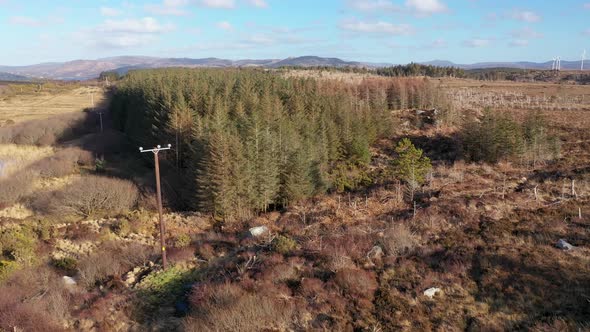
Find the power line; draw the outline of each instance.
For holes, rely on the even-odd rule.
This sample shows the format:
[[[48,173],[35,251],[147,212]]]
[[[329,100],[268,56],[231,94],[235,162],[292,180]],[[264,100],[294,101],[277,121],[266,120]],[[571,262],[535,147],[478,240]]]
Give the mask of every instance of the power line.
[[[159,158],[158,156],[160,151],[167,150],[171,150],[172,145],[168,143],[167,147],[162,147],[159,145],[153,149],[145,150],[141,147],[138,148],[141,153],[150,152],[154,153],[155,171],[156,182],[157,196],[157,201],[159,217],[160,235],[161,249],[163,269],[167,268],[166,248],[165,235],[165,226],[163,218],[162,207],[161,187],[160,182]]]

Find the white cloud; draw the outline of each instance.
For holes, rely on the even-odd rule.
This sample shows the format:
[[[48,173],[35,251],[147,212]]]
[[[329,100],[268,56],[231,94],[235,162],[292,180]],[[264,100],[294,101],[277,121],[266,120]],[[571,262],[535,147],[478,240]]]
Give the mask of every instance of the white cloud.
[[[162,4],[148,4],[144,6],[145,10],[150,13],[156,15],[161,15],[182,16],[190,14],[185,7],[189,4],[189,0],[164,0]]]
[[[218,8],[231,9],[235,8],[236,4],[235,5],[235,0],[200,0],[200,4],[205,7]]]
[[[8,19],[8,23],[15,25],[20,25],[32,27],[38,27],[42,26],[56,24],[60,24],[64,22],[63,18],[59,17],[50,17],[42,19],[26,16],[13,16]]]
[[[119,10],[114,8],[108,7],[101,7],[100,10],[101,15],[106,16],[112,17],[121,15],[123,13]]]
[[[172,31],[176,28],[170,24],[162,24],[155,19],[150,17],[145,17],[138,19],[123,19],[119,20],[109,19],[105,20],[102,24],[90,29],[86,29],[75,33],[76,38],[87,46],[99,48],[127,48],[143,46],[152,43],[157,42],[159,35]]]
[[[255,33],[250,35],[242,36],[233,40],[226,41],[206,42],[182,48],[181,51],[217,51],[238,50],[247,51],[265,49],[271,50],[282,45],[297,45],[300,50],[306,47],[310,47],[317,48],[318,43],[322,43],[322,45],[327,42],[323,40],[306,38],[295,35],[277,33],[264,32],[260,33]]]
[[[428,15],[445,12],[448,10],[447,6],[439,0],[406,0],[406,6],[413,10],[416,14],[421,15]]]
[[[530,39],[543,38],[543,34],[538,32],[537,32],[529,27],[524,27],[526,28],[511,31],[511,36],[517,39]]]
[[[265,0],[249,0],[250,5],[260,8],[265,8],[269,6]]]
[[[445,39],[438,39],[425,46],[425,48],[429,48],[436,49],[446,48],[448,45]]]
[[[14,16],[9,18],[8,22],[11,24],[17,25],[21,25],[33,27],[40,26],[43,24],[40,20],[30,17],[26,16]]]
[[[227,21],[221,21],[216,24],[218,28],[219,28],[226,31],[232,31],[233,29],[233,28],[232,24]]]
[[[384,34],[387,35],[407,35],[413,33],[414,29],[410,25],[406,24],[394,24],[387,22],[380,21],[374,22],[352,21],[341,22],[340,27],[341,29],[353,32],[362,33]]]
[[[467,40],[463,42],[463,45],[467,47],[477,48],[489,46],[491,44],[491,40],[489,39],[474,38],[474,39]]]
[[[590,1],[589,3],[585,3],[583,4],[583,8],[588,9],[590,9]]]
[[[100,32],[113,33],[123,33],[146,34],[154,34],[168,32],[174,30],[174,26],[169,24],[164,25],[160,24],[157,20],[151,17],[146,17],[139,19],[107,20],[95,29]]]
[[[96,40],[95,46],[102,48],[127,48],[143,46],[157,41],[156,37],[152,35],[121,34],[107,38],[103,38]]]
[[[348,0],[348,6],[356,10],[363,11],[397,11],[401,9],[398,5],[393,4],[391,1],[385,0]]]
[[[524,39],[514,39],[516,40],[512,40],[509,44],[509,46],[514,47],[525,47],[529,45],[529,41]]]
[[[530,11],[525,11],[515,10],[510,13],[509,17],[513,19],[521,21],[531,23],[538,22],[542,19],[539,15],[534,12]]]

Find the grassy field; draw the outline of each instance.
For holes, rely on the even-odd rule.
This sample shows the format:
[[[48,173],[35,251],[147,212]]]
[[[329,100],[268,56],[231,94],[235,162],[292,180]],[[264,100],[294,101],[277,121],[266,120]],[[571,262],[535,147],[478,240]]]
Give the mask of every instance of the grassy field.
[[[28,85],[15,85],[5,86],[0,88],[0,126],[7,121],[21,122],[34,119],[38,119],[66,113],[81,111],[92,106],[92,99],[94,99],[94,104],[98,105],[103,102],[105,98],[105,94],[103,89],[99,87],[91,87],[69,86],[60,89],[56,92],[53,91],[49,92],[42,90],[37,92],[35,87]]]
[[[457,108],[462,109],[473,109],[480,108],[484,105],[505,110],[518,109],[563,110],[590,110],[590,85],[572,85],[535,82],[526,83],[507,81],[484,81],[465,79],[445,78],[443,79],[434,79],[440,87],[448,91]]]

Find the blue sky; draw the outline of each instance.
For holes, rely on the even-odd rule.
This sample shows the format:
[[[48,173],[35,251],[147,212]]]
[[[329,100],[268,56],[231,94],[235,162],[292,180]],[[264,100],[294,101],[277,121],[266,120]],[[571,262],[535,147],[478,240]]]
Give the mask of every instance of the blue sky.
[[[403,63],[441,59],[462,63],[489,61],[546,61],[555,56],[578,61],[584,48],[590,49],[590,0],[541,1],[537,0],[266,0],[162,0],[140,1],[105,0],[72,0],[58,1],[0,0],[0,28],[3,46],[0,55],[0,65],[21,65],[42,62],[97,58],[121,55],[142,55],[166,57],[216,57],[232,59],[256,58],[261,59],[308,55],[339,57],[348,60],[396,63]]]

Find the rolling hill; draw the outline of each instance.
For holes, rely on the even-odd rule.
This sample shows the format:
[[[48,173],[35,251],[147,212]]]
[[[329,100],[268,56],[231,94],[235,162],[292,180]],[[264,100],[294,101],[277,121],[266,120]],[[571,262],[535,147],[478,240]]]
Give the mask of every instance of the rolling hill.
[[[130,70],[137,69],[175,67],[212,67],[216,68],[233,67],[254,67],[277,68],[286,66],[291,67],[311,67],[318,66],[341,67],[365,67],[372,68],[389,66],[392,64],[349,61],[331,57],[306,56],[294,57],[283,59],[253,59],[231,60],[212,57],[195,59],[191,58],[164,58],[140,56],[120,56],[118,57],[111,57],[94,60],[77,60],[60,63],[56,62],[43,63],[25,66],[0,66],[0,73],[7,78],[11,75],[16,79],[20,80],[33,78],[71,80],[83,80],[97,78],[103,71],[115,71],[119,73],[125,73]],[[436,60],[421,63],[438,66],[456,67],[468,69],[503,68],[539,69],[551,69],[551,61],[538,63],[534,62],[485,62],[470,64],[458,64],[444,60]],[[575,70],[580,68],[580,61],[562,61],[562,70]]]
[[[0,73],[0,81],[19,81],[17,82],[24,81],[28,81],[31,79],[30,78],[25,76],[12,74],[11,73],[1,72]]]

